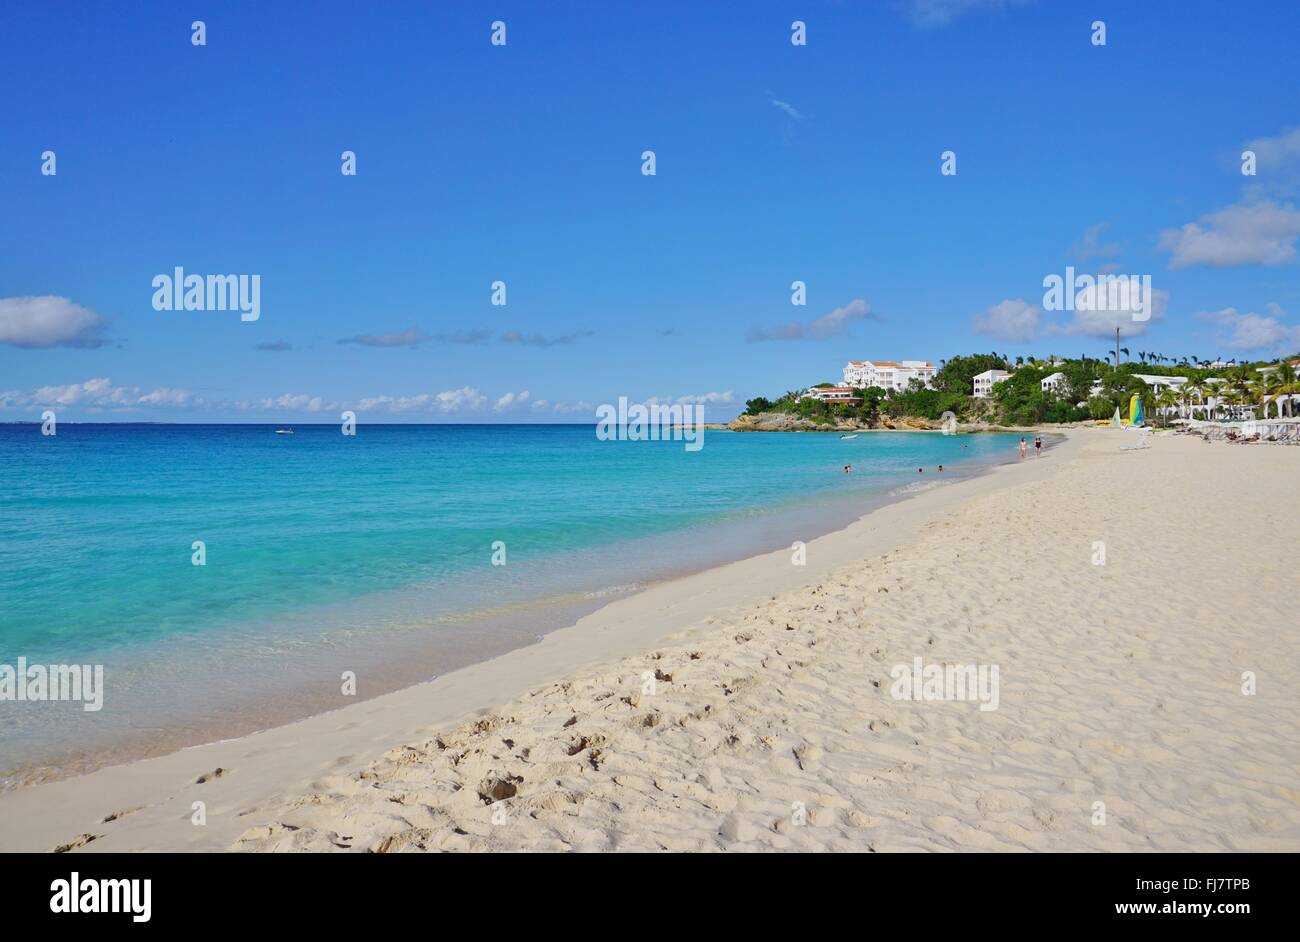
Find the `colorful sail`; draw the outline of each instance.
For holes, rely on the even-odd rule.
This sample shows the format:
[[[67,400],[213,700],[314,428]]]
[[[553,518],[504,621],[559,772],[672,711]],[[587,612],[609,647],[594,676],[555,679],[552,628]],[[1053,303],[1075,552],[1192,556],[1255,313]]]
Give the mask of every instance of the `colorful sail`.
[[[1144,419],[1141,399],[1138,394],[1133,394],[1130,404],[1130,420],[1133,425],[1142,425]]]
[[[1111,421],[1112,426],[1117,427],[1121,427],[1122,425],[1120,407],[1116,406],[1114,414]]]

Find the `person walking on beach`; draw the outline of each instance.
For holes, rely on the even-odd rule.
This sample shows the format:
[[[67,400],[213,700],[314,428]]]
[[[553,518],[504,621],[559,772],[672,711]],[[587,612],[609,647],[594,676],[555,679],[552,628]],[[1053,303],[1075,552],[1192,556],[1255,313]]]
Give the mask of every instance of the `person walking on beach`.
[[[1022,436],[1019,443],[1019,451],[1021,460],[1025,459],[1027,452],[1027,440]]]
[[[1042,443],[1041,436],[1036,435],[1034,444],[1036,456],[1036,458],[1041,456]]]

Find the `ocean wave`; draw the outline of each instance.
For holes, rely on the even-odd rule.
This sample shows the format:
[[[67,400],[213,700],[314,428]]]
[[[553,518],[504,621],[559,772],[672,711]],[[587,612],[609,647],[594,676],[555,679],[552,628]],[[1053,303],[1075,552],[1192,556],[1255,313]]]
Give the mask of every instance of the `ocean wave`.
[[[895,488],[889,492],[889,496],[900,496],[918,493],[926,491],[953,483],[949,480],[945,480],[935,479],[936,480],[917,481]]]
[[[645,587],[640,583],[629,583],[609,586],[583,593],[583,598],[589,599],[602,598],[612,595],[638,591]]]

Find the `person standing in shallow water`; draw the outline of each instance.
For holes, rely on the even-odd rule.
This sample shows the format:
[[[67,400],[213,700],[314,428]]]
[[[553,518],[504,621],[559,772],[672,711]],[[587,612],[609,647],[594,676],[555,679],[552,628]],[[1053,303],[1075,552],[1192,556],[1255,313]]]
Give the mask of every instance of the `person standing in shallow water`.
[[[1036,435],[1034,444],[1036,457],[1041,457],[1042,444],[1042,440],[1040,435]]]
[[[1019,443],[1019,452],[1021,461],[1025,459],[1027,452],[1027,440],[1022,436]]]

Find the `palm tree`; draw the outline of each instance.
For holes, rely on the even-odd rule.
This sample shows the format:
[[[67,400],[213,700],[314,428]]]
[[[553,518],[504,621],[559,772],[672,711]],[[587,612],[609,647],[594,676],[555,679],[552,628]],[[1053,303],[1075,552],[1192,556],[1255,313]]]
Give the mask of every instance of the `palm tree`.
[[[1234,366],[1229,372],[1228,377],[1235,391],[1244,399],[1248,394],[1251,384],[1255,377],[1249,367],[1243,364]]]
[[[1227,388],[1221,399],[1222,404],[1228,408],[1224,411],[1231,417],[1232,413],[1228,410],[1235,410],[1245,404],[1247,398],[1245,393],[1240,389],[1235,387],[1230,384],[1224,384]]]
[[[1284,359],[1271,374],[1275,384],[1275,392],[1280,397],[1288,397],[1300,394],[1300,376],[1295,368]],[[1295,415],[1289,398],[1279,398],[1279,415],[1283,415],[1284,408],[1288,415]]]
[[[1207,421],[1213,421],[1214,409],[1214,393],[1213,388],[1207,384],[1194,388],[1192,391],[1203,411],[1203,415]]]
[[[1271,371],[1266,371],[1257,374],[1249,383],[1249,391],[1253,400],[1259,401],[1261,417],[1266,417],[1270,400],[1277,395],[1279,382]],[[1279,411],[1282,406],[1279,402]]]
[[[1176,408],[1179,402],[1179,395],[1177,391],[1172,388],[1166,388],[1156,397],[1156,406],[1159,414],[1165,415],[1165,424],[1169,424],[1167,417],[1169,412]]]

